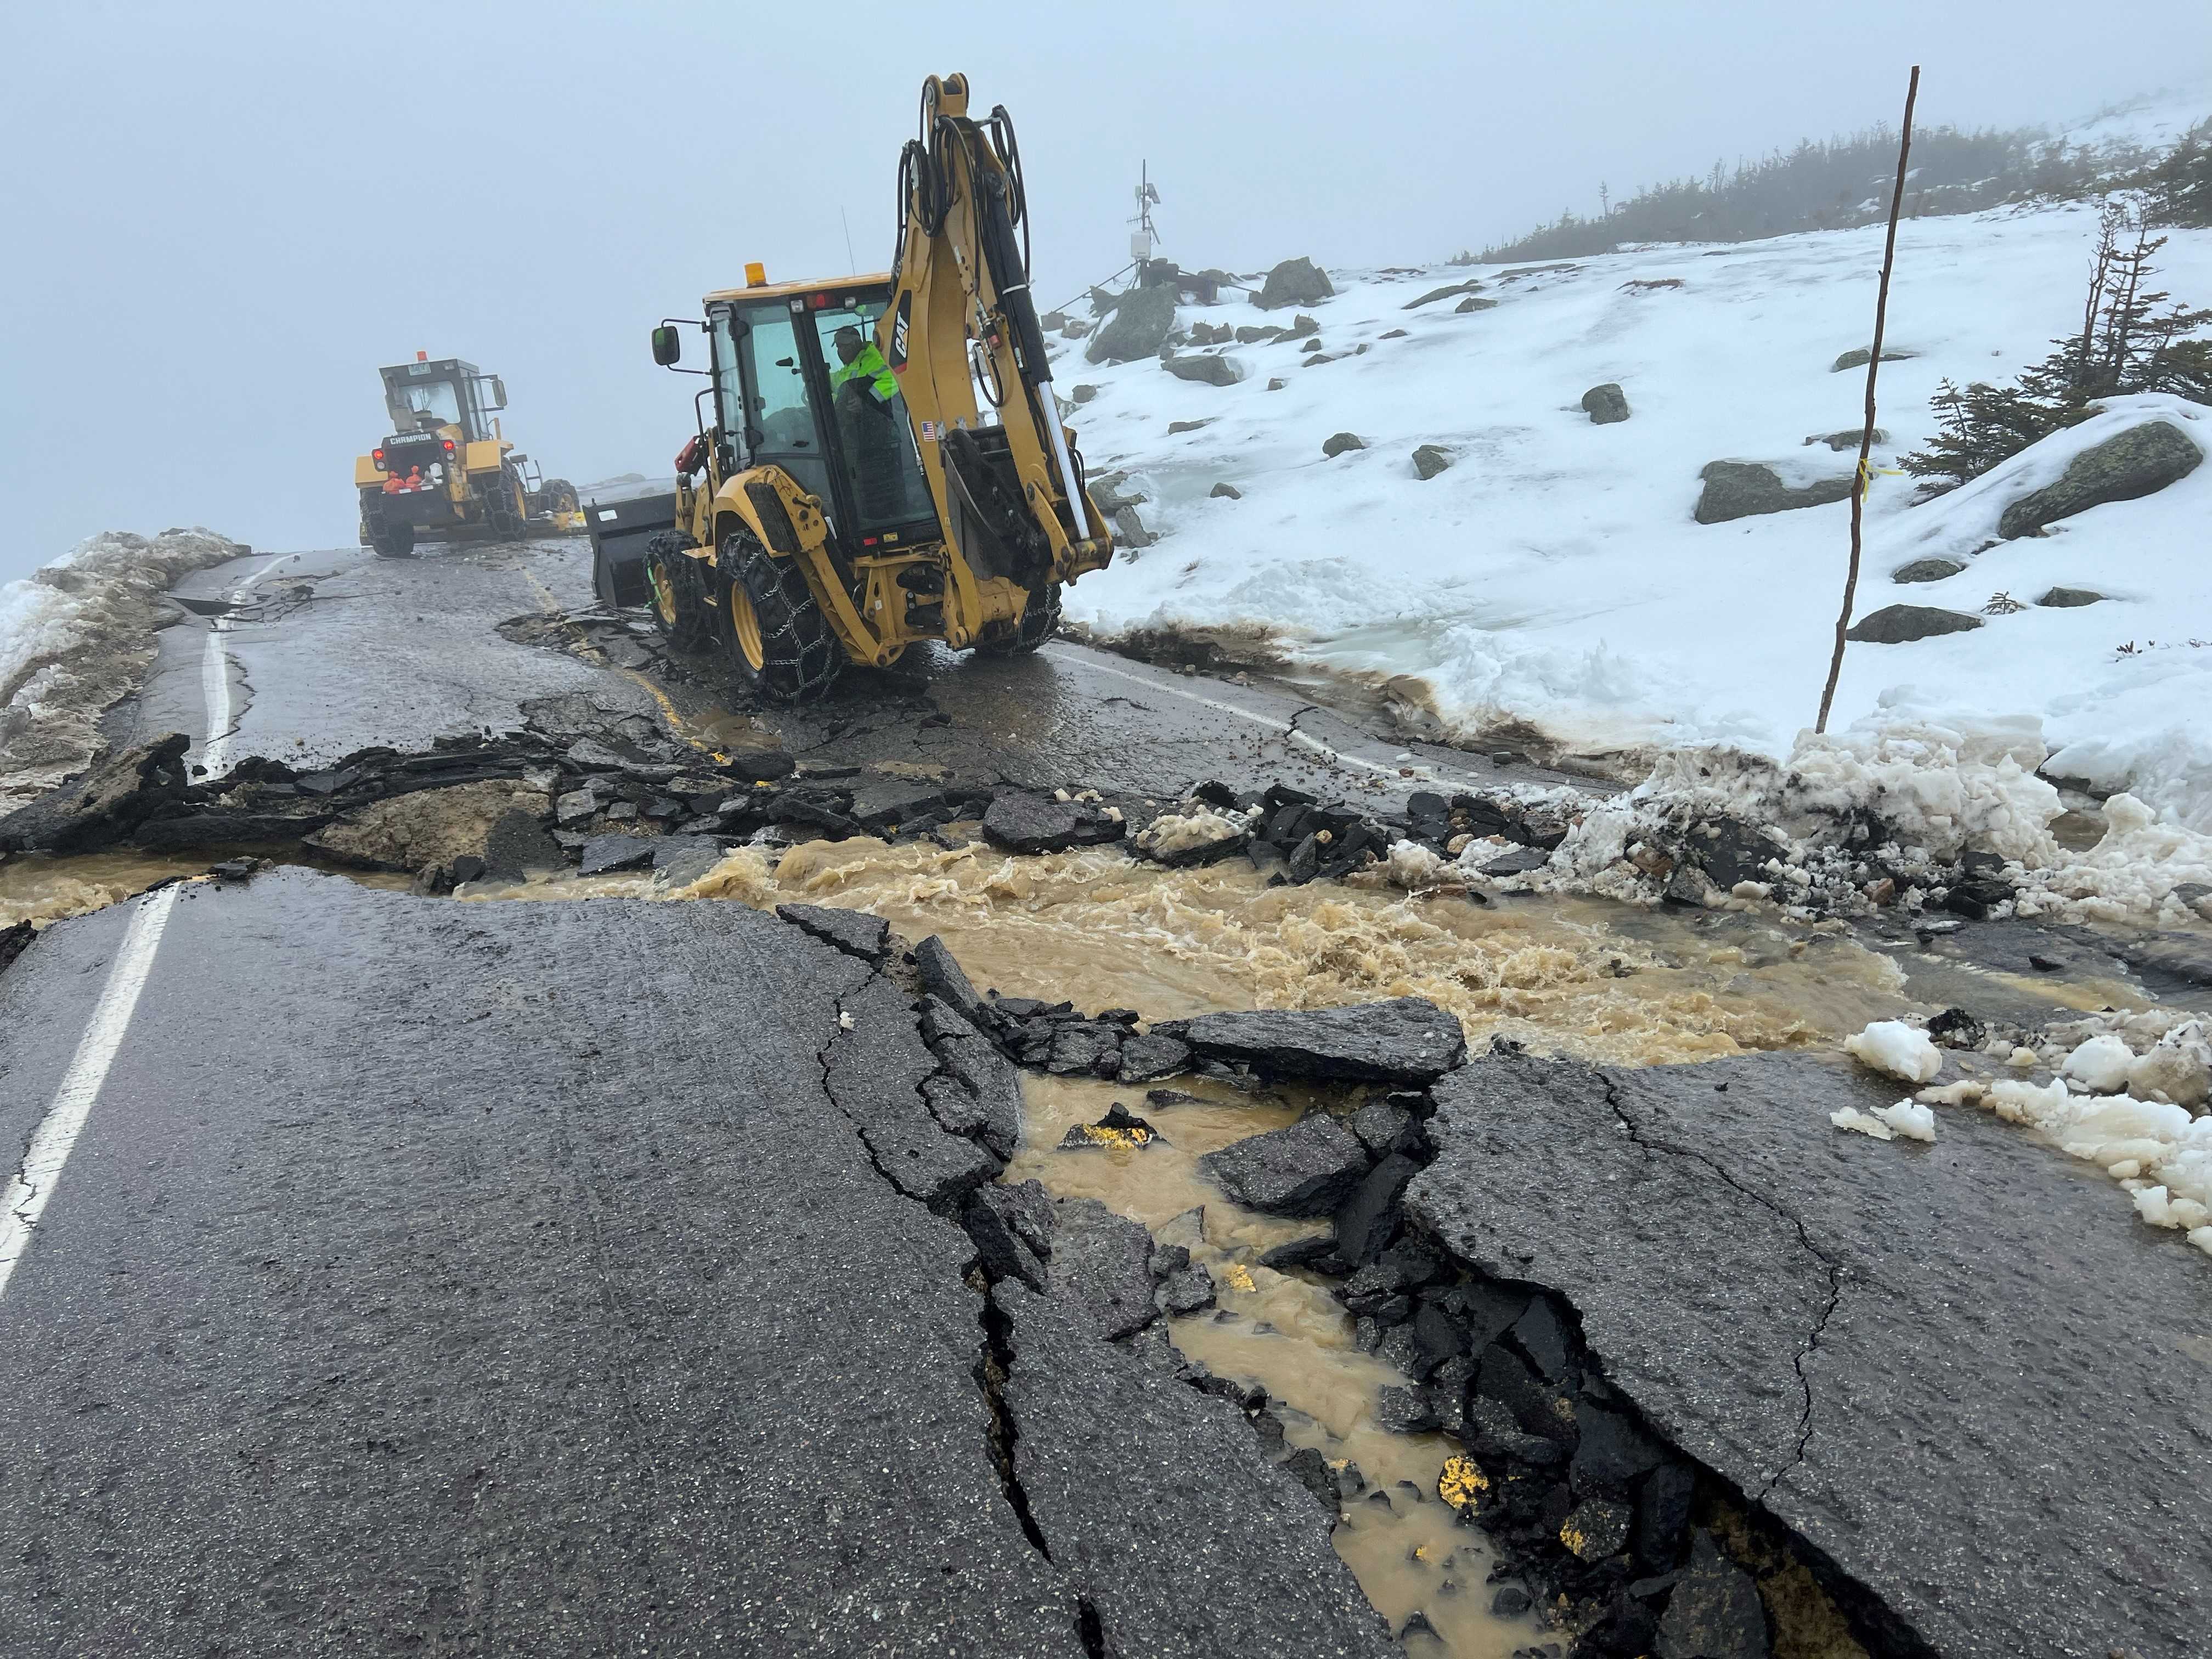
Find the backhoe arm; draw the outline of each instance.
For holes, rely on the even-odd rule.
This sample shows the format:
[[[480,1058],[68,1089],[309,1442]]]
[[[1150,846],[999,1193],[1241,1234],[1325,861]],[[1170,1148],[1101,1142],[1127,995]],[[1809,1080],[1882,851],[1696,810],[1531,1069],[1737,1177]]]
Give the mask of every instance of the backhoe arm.
[[[922,89],[921,136],[907,145],[901,161],[902,224],[891,303],[878,325],[878,343],[900,386],[940,520],[966,561],[1030,586],[1040,580],[1061,582],[1106,565],[1113,547],[1102,517],[1083,488],[1079,465],[1060,419],[1042,330],[1029,283],[1024,191],[1012,126],[1002,106],[982,125],[969,118],[965,76],[930,77]],[[977,397],[978,382],[1000,417],[997,427],[987,426]]]

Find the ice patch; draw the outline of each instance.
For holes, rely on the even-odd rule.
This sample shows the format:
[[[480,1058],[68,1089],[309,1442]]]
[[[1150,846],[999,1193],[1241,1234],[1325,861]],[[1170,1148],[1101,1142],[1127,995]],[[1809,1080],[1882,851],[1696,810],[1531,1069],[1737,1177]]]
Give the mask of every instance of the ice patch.
[[[1930,1108],[1908,1098],[1887,1107],[1876,1108],[1871,1115],[1847,1106],[1831,1114],[1830,1121],[1838,1128],[1863,1133],[1884,1141],[1899,1136],[1931,1144],[1936,1139],[1934,1113]]]
[[[2061,1068],[2062,1074],[2077,1081],[2094,1094],[2113,1094],[2125,1089],[2134,1057],[2125,1042],[2115,1035],[2103,1035],[2084,1041],[2068,1055]]]
[[[1845,1051],[1868,1068],[1916,1084],[1929,1082],[1942,1071],[1942,1054],[1925,1032],[1899,1020],[1876,1021],[1844,1040]]]

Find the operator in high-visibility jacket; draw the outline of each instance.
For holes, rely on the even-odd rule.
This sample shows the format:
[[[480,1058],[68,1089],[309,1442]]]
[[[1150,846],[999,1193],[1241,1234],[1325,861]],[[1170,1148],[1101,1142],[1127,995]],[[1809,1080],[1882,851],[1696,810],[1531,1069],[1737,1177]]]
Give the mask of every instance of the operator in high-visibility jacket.
[[[871,407],[885,411],[898,392],[898,381],[874,342],[865,340],[859,328],[849,325],[838,329],[832,339],[842,366],[831,374],[832,392],[842,395],[847,386],[857,387],[859,394]]]

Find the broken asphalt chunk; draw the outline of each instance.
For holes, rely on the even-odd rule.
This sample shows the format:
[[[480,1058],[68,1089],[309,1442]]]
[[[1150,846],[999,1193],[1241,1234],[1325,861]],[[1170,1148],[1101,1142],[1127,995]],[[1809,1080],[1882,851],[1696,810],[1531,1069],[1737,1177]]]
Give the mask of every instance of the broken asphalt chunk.
[[[1322,1010],[1229,1012],[1158,1024],[1153,1030],[1184,1041],[1199,1057],[1247,1065],[1262,1076],[1427,1085],[1463,1062],[1466,1057],[1465,1037],[1455,1018],[1423,998],[1408,998]]]
[[[1152,1321],[1156,1314],[1150,1265],[1153,1239],[1142,1224],[1112,1213],[1103,1204],[1091,1199],[1063,1199],[1056,1201],[1050,1273],[1052,1294],[1062,1303],[1085,1314],[1102,1337],[1110,1340],[1131,1334]]]
[[[1368,1156],[1358,1139],[1335,1119],[1324,1113],[1315,1113],[1290,1126],[1245,1139],[1200,1158],[1200,1170],[1237,1202],[1263,1213],[1294,1217],[1316,1216],[1330,1212],[1354,1192],[1368,1169]]]
[[[651,839],[639,836],[609,835],[591,837],[582,847],[578,874],[587,877],[643,867],[653,861],[655,842]]]
[[[1117,840],[1125,833],[1121,820],[1085,803],[1061,802],[1026,792],[1004,790],[995,797],[982,820],[982,833],[992,845],[1015,854],[1030,854],[1065,851],[1075,846],[1094,845]]]

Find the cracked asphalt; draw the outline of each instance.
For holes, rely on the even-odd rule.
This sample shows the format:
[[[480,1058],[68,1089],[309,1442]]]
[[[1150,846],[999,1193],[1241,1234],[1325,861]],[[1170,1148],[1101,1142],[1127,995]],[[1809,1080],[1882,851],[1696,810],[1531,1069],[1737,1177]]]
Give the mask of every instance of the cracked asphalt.
[[[2113,1182],[1977,1109],[1942,1109],[1933,1146],[1838,1133],[1827,1119],[1836,1107],[1888,1104],[1897,1086],[1815,1055],[1773,1054],[1701,1065],[1630,1071],[1493,1054],[1438,1085],[1437,1161],[1413,1182],[1407,1209],[1483,1272],[1549,1286],[1569,1299],[1610,1382],[1673,1442],[1770,1510],[1860,1589],[1859,1613],[1909,1653],[2175,1659],[2203,1654],[2212,1608],[2212,1277],[2179,1234],[2143,1225]]]

